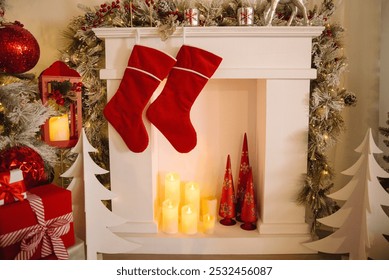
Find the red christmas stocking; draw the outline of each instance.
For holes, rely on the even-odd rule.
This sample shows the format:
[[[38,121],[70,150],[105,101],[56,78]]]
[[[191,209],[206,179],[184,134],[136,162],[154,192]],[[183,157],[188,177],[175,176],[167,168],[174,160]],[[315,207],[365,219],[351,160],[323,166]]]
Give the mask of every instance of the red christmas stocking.
[[[158,50],[140,45],[135,45],[129,59],[128,64],[121,82],[117,91],[104,109],[103,113],[106,118],[120,135],[130,150],[137,153],[142,152],[147,148],[149,140],[146,128],[143,123],[142,116],[143,111],[147,103],[160,83],[167,75],[176,61],[174,58]]]
[[[183,153],[189,152],[197,145],[197,137],[196,132],[190,120],[190,110],[197,97],[209,79],[215,72],[222,60],[223,59],[207,51],[194,47],[183,45],[176,56],[177,62],[171,71],[169,75],[165,86],[161,93],[153,103],[151,104],[146,112],[147,117],[167,139],[178,152]]]

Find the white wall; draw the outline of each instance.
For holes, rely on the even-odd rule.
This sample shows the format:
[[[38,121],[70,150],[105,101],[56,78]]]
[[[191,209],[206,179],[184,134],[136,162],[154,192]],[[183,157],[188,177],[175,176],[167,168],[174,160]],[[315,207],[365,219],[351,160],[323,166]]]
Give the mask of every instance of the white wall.
[[[337,176],[335,182],[337,187],[343,187],[346,181],[350,180],[349,176],[340,175],[340,172],[348,168],[354,163],[358,156],[354,150],[362,141],[368,127],[373,128],[374,136],[377,140],[378,114],[379,82],[379,65],[381,26],[381,0],[343,0],[341,4],[343,13],[342,18],[342,25],[346,29],[344,41],[345,54],[349,64],[348,71],[345,75],[344,82],[344,87],[354,92],[357,95],[358,101],[356,108],[349,108],[344,110],[344,118],[347,129],[341,136],[337,145],[334,150],[334,155],[333,162]]]
[[[382,19],[381,25],[382,29],[381,34],[381,42],[380,65],[380,85],[379,108],[379,125],[385,127],[389,127],[386,123],[388,121],[389,105],[389,1],[383,1],[382,6],[381,20]],[[389,152],[389,148],[382,143],[381,142],[380,147],[388,156]],[[385,167],[388,167],[387,163]]]

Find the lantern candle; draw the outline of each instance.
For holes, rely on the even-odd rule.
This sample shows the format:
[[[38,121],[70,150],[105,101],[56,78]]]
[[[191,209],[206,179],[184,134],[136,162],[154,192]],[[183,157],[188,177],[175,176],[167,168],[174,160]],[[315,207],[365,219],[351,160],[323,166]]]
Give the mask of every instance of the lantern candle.
[[[188,234],[196,234],[197,232],[197,225],[198,221],[197,212],[194,211],[191,205],[184,205],[181,210],[181,229],[183,233]]]
[[[167,173],[165,177],[165,200],[168,199],[177,202],[178,205],[180,201],[180,178],[179,174],[175,173]]]
[[[203,225],[204,233],[208,234],[212,234],[214,232],[215,226],[215,216],[209,214],[205,214],[204,216],[203,214]]]
[[[178,232],[178,206],[176,202],[169,199],[168,199],[163,202],[162,207],[162,231],[166,233],[173,234]]]
[[[68,141],[70,137],[69,124],[68,116],[67,114],[63,114],[62,116],[51,117],[49,120],[49,133],[50,141]]]
[[[191,204],[193,208],[193,212],[194,210],[199,216],[200,204],[200,190],[198,184],[194,182],[188,182],[185,186],[185,204]]]

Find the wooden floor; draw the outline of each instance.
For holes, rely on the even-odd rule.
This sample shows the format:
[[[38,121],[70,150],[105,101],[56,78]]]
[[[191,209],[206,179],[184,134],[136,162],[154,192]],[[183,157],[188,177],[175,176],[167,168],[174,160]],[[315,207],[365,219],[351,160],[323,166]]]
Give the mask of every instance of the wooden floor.
[[[142,254],[138,255],[126,254],[103,254],[102,258],[105,260],[338,260],[342,259],[342,256],[338,255],[318,253],[319,254],[307,254],[285,255],[164,255]]]

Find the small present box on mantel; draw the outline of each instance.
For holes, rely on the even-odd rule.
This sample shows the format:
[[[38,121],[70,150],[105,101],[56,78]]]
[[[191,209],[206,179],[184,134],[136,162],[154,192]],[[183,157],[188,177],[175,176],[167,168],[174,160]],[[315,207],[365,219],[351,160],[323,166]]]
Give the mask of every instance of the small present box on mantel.
[[[30,189],[27,193],[27,198],[21,202],[4,205],[0,207],[0,259],[69,259],[67,248],[75,244],[75,237],[74,233],[71,196],[71,192],[53,184],[49,184]]]
[[[0,172],[0,206],[12,203],[16,201],[23,201],[26,197],[26,188],[25,184],[23,180],[23,172],[19,169],[15,169],[8,171]]]

